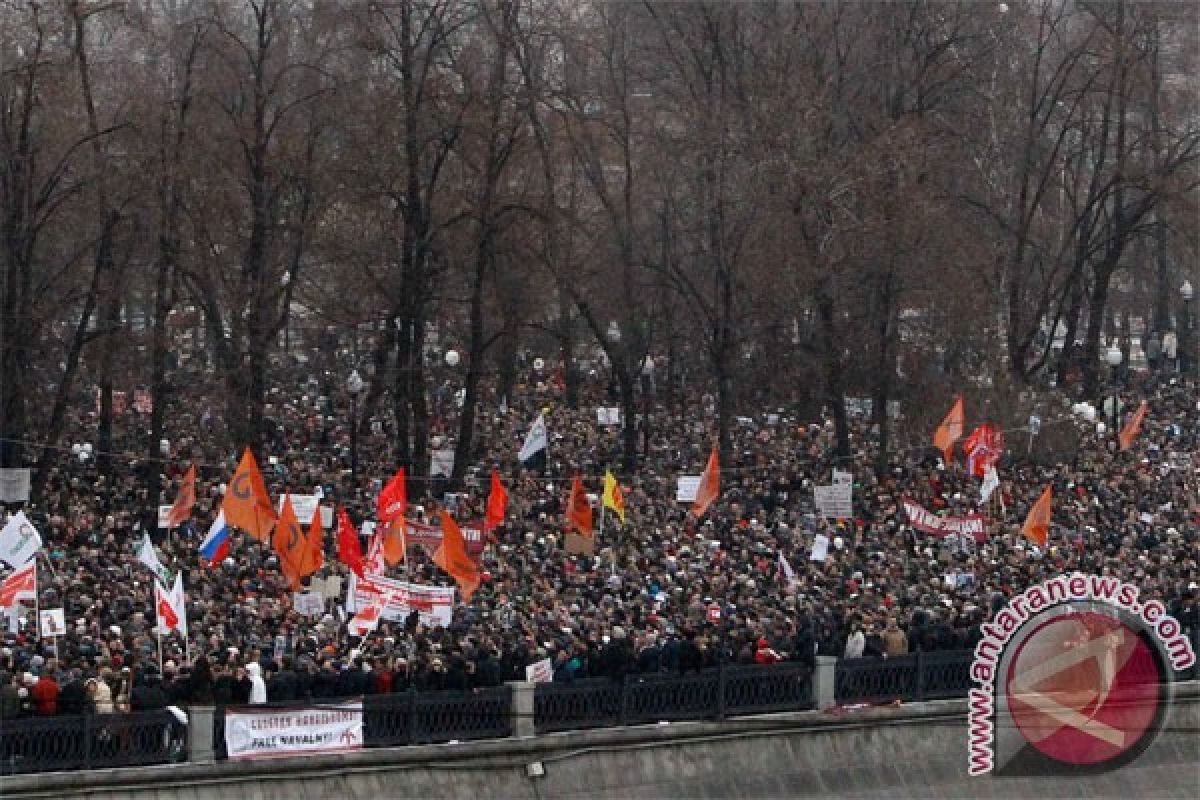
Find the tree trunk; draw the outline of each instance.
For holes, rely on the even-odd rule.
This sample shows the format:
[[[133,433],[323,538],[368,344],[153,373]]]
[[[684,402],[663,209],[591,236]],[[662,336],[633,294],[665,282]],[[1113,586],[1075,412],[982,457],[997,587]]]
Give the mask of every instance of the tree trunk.
[[[822,355],[827,396],[832,411],[836,438],[836,455],[843,460],[851,456],[843,380],[843,367],[835,324],[835,316],[833,302],[827,286],[823,283],[817,291],[816,300],[821,329]]]

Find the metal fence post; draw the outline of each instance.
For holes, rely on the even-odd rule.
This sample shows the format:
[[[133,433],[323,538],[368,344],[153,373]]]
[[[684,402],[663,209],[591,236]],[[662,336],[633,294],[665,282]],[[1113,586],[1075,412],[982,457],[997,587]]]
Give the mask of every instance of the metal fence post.
[[[535,683],[523,681],[510,681],[505,683],[511,690],[512,737],[517,738],[531,737],[535,735]]]
[[[619,725],[623,726],[627,724],[630,689],[631,682],[628,675],[624,675],[622,678],[619,714],[618,721]]]
[[[837,703],[836,694],[836,672],[838,660],[835,656],[816,655],[816,667],[813,675],[812,688],[816,709],[823,710],[835,707]]]
[[[716,714],[718,720],[725,720],[728,706],[727,692],[728,682],[726,664],[722,661],[718,666],[717,705]]]
[[[82,757],[84,770],[91,768],[93,741],[93,727],[92,722],[93,718],[93,714],[83,714]]]
[[[923,650],[916,651],[914,699],[921,702],[924,698],[925,688],[925,676],[926,661]]]
[[[407,700],[405,704],[406,736],[406,744],[412,745],[418,743],[419,729],[417,714],[417,690],[411,687],[407,693]]]
[[[188,762],[207,764],[215,762],[214,737],[214,717],[215,709],[211,706],[194,706],[189,707],[188,714],[188,731],[187,750]]]

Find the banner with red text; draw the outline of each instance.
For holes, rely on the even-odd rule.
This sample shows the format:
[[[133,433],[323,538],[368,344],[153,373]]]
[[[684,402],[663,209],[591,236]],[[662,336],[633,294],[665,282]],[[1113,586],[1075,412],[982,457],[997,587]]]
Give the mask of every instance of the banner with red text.
[[[360,579],[351,574],[347,610],[356,611],[377,603],[382,603],[380,619],[403,622],[414,608],[419,612],[421,622],[427,626],[449,626],[452,620],[456,587],[446,587],[419,585],[372,575]]]
[[[973,514],[962,517],[939,516],[916,504],[907,500],[903,502],[905,512],[911,525],[918,530],[936,536],[970,536],[977,542],[987,541],[987,534],[985,520],[981,514]]]

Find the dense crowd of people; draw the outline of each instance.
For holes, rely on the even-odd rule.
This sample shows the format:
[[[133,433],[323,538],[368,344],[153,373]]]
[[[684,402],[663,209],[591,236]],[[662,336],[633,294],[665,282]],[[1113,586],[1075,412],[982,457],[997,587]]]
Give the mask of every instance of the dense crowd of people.
[[[464,522],[483,517],[489,471],[496,468],[510,492],[508,516],[480,557],[484,581],[470,602],[457,604],[449,627],[429,627],[416,615],[384,622],[366,638],[348,636],[342,595],[325,597],[323,613],[306,617],[292,608],[293,595],[271,549],[236,533],[229,557],[214,566],[202,564],[196,547],[215,516],[238,454],[223,445],[218,402],[197,382],[180,381],[164,456],[145,454],[137,412],[127,409],[114,453],[64,454],[26,512],[46,540],[38,606],[65,609],[67,635],[40,639],[32,610],[0,638],[0,718],[150,709],[197,704],[293,703],[364,694],[486,687],[524,678],[526,666],[549,657],[555,681],[702,669],[716,664],[813,663],[817,653],[857,659],[973,647],[981,625],[1014,593],[1045,578],[1077,570],[1135,581],[1146,596],[1159,598],[1189,632],[1197,627],[1200,538],[1200,406],[1195,385],[1174,378],[1127,387],[1126,407],[1148,398],[1150,412],[1132,449],[1120,451],[1112,433],[1074,419],[1065,400],[1060,422],[1083,429],[1078,452],[1049,466],[1008,452],[1000,463],[1001,486],[988,510],[980,505],[980,480],[928,448],[897,452],[886,475],[875,474],[875,441],[866,419],[852,420],[853,458],[837,459],[830,420],[796,420],[781,412],[738,420],[730,463],[722,465],[720,498],[699,522],[675,498],[678,475],[700,473],[714,437],[710,403],[697,396],[686,413],[652,410],[646,451],[634,474],[621,476],[629,516],[623,525],[610,513],[591,554],[567,553],[564,516],[569,480],[578,473],[598,495],[604,470],[620,462],[619,429],[598,425],[594,406],[608,404],[603,385],[591,389],[578,409],[566,408],[551,383],[533,381],[513,398],[489,397],[481,413],[478,471],[451,506]],[[326,504],[344,506],[356,524],[372,518],[379,486],[395,470],[388,423],[366,419],[360,429],[356,475],[350,473],[350,437],[336,388],[313,378],[293,399],[274,391],[262,468],[272,496],[321,488]],[[185,573],[189,638],[156,636],[151,574],[136,560],[135,548],[147,530],[165,566]],[[905,498],[941,514],[989,513],[989,539],[974,547],[916,532],[901,510]],[[853,473],[854,518],[838,521],[818,517],[812,492],[837,467]],[[193,519],[173,532],[156,529],[157,505],[170,503],[184,470],[194,462],[200,471]],[[544,409],[551,437],[545,472],[522,469],[515,458],[529,424]],[[1053,528],[1045,550],[1019,534],[1025,514],[1047,484],[1054,490]],[[452,584],[420,547],[411,547],[408,561],[389,572],[417,583]],[[409,490],[418,518],[430,519],[442,482],[411,482]],[[455,427],[454,393],[437,393],[434,447]],[[329,535],[320,578],[350,575]],[[95,427],[95,413],[80,407],[71,421],[77,440]],[[150,496],[150,469],[165,476],[161,496]],[[813,560],[817,534],[830,540],[825,560]],[[794,569],[794,581],[783,578],[781,558]]]

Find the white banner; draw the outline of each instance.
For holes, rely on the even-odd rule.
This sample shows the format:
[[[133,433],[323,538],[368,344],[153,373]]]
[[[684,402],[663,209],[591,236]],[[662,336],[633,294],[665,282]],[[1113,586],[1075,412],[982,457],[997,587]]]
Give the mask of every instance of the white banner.
[[[680,475],[677,480],[677,502],[686,503],[694,502],[702,476],[700,475]]]
[[[305,754],[337,752],[363,748],[363,724],[362,703],[359,701],[328,706],[256,711],[227,709],[225,713],[225,737],[229,760],[265,758]]]
[[[0,502],[9,503],[29,503],[31,481],[29,468],[9,468],[0,470]]]
[[[164,530],[170,527],[169,523],[170,513],[173,507],[172,505],[158,505],[157,522],[157,527]]]
[[[526,667],[526,682],[531,683],[549,683],[553,681],[553,669],[551,659],[547,657]]]
[[[285,497],[289,497],[298,522],[303,525],[310,525],[319,507],[320,497],[314,494],[306,495],[291,494],[280,497],[278,510],[282,512]],[[324,515],[322,519],[324,525]]]
[[[381,619],[402,622],[414,608],[419,612],[421,622],[427,626],[449,626],[452,622],[455,588],[418,585],[371,575],[361,579],[351,575],[351,587],[350,596],[354,603],[347,603],[347,611],[353,604],[353,610],[365,608],[381,597],[386,598],[386,604],[382,608]]]
[[[853,516],[852,497],[852,485],[845,483],[840,483],[827,486],[814,486],[814,493],[815,504],[819,515],[827,518],[842,519],[848,519]]]

